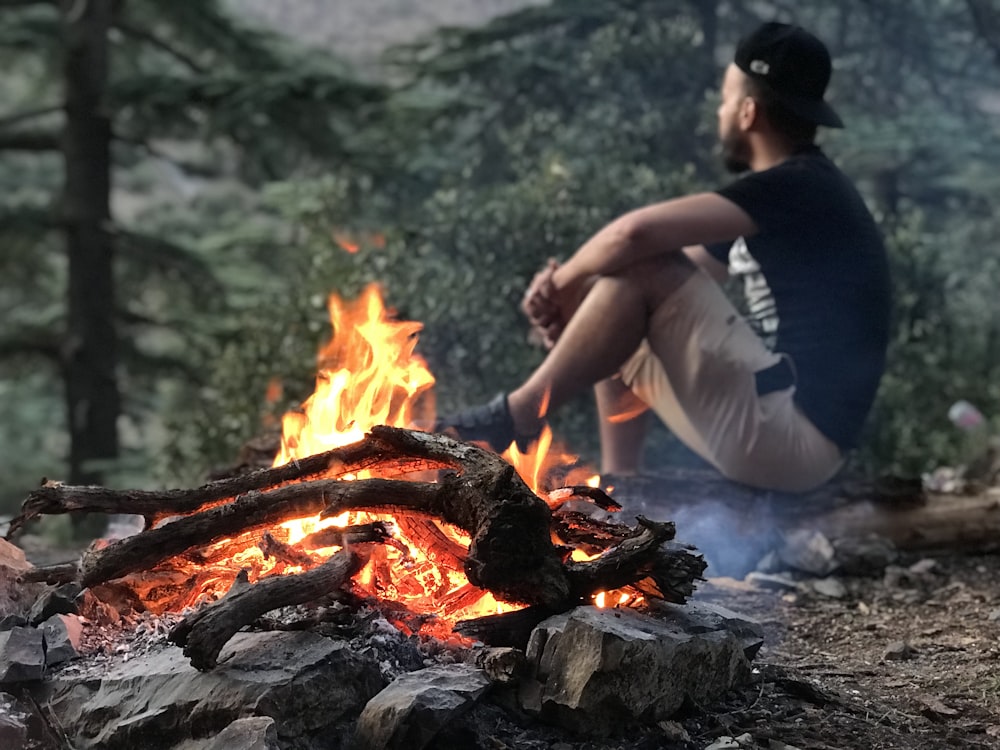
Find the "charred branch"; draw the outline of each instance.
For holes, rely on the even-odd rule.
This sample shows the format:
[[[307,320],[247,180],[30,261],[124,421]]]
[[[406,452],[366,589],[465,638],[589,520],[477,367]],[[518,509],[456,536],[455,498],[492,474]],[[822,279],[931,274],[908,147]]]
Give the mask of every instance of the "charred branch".
[[[494,647],[510,647],[523,649],[526,645],[531,633],[537,625],[549,617],[558,614],[561,610],[542,607],[528,607],[523,609],[505,613],[460,621],[454,628],[454,632]]]
[[[23,502],[20,514],[11,522],[7,536],[11,537],[27,522],[41,515],[52,515],[79,511],[142,515],[150,528],[167,517],[190,514],[250,492],[274,488],[289,482],[300,482],[323,478],[335,478],[377,467],[381,476],[397,476],[423,469],[440,467],[442,463],[400,458],[396,448],[372,435],[363,441],[276,467],[218,480],[197,488],[156,491],[130,490],[114,490],[97,486],[75,486],[44,480],[41,487],[31,492]]]
[[[355,525],[342,528],[331,527],[310,534],[303,538],[299,544],[303,548],[312,550],[330,547],[345,547],[353,544],[372,543],[391,543],[392,537],[386,523],[380,521],[376,521],[371,523]]]
[[[663,546],[674,537],[674,525],[670,523],[656,523],[640,517],[639,521],[642,531],[637,535],[624,541],[593,561],[566,564],[572,595],[579,600],[587,599],[598,591],[619,589],[649,577],[648,592],[670,601],[683,602],[693,591],[693,578],[700,577],[707,565],[702,558],[681,545]]]
[[[355,551],[345,550],[337,553],[321,565],[305,573],[268,578],[251,585],[245,579],[239,580],[223,599],[186,618],[171,631],[168,639],[182,647],[194,667],[203,671],[212,669],[216,664],[219,653],[227,641],[241,628],[271,610],[315,600],[338,588],[363,566],[365,559]]]
[[[463,571],[466,557],[466,549],[446,535],[432,519],[417,518],[401,513],[395,520],[404,536],[423,552],[431,562],[450,570]]]
[[[275,538],[271,533],[265,531],[258,545],[265,559],[274,559],[288,565],[297,566],[307,569],[314,567],[318,561],[307,553],[293,546]]]
[[[549,498],[554,501],[558,501],[558,505],[552,509],[555,510],[565,503],[571,500],[585,499],[590,501],[603,510],[614,512],[622,510],[621,506],[602,489],[583,485],[575,485],[561,488],[549,493]]]

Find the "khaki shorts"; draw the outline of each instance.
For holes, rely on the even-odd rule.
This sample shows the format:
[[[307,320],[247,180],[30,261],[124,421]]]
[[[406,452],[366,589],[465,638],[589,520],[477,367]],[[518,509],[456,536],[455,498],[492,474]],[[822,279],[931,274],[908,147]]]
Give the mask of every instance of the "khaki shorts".
[[[830,479],[844,463],[839,447],[823,435],[794,403],[795,384],[760,396],[754,375],[780,362],[783,356],[770,352],[726,297],[720,286],[702,271],[693,275],[657,309],[650,321],[648,337],[621,369],[622,382],[653,410],[682,442],[718,469],[728,479],[763,488],[791,492],[810,490]]]

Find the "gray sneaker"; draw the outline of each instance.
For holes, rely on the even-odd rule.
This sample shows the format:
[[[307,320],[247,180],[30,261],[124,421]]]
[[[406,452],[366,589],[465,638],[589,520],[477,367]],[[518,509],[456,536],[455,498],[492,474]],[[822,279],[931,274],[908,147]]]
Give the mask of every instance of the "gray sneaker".
[[[519,449],[522,453],[526,452],[532,443],[537,440],[538,436],[519,436],[515,434],[515,429],[506,394],[501,393],[485,404],[469,408],[452,415],[440,417],[434,423],[434,432],[451,433],[465,441],[486,443],[494,452],[501,453],[516,441]]]

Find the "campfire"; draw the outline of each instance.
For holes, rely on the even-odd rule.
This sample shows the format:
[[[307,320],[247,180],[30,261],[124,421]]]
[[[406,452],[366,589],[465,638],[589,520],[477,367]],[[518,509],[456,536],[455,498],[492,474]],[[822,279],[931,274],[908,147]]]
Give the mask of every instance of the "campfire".
[[[120,491],[47,482],[27,498],[10,532],[39,515],[77,511],[138,514],[146,520],[142,533],[89,550],[79,562],[31,570],[30,579],[50,583],[73,581],[93,590],[109,583],[128,590],[149,612],[187,613],[170,635],[199,670],[213,669],[221,648],[236,632],[265,613],[284,606],[335,600],[352,607],[373,606],[403,632],[523,646],[532,627],[547,617],[585,603],[639,605],[647,597],[683,603],[704,569],[704,560],[684,545],[672,543],[674,524],[640,519],[637,527],[604,521],[586,507],[615,511],[619,506],[553,447],[548,432],[531,453],[500,456],[474,445],[412,428],[432,421],[434,378],[415,350],[420,324],[394,320],[374,285],[351,304],[332,295],[328,306],[334,335],[320,353],[316,391],[299,409],[284,415],[281,447],[272,467],[215,481],[197,488],[162,491]]]

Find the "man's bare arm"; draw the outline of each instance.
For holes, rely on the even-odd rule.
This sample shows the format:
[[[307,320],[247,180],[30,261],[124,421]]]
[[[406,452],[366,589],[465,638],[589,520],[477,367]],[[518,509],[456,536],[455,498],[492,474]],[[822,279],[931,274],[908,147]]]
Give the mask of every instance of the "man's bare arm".
[[[561,292],[573,288],[592,276],[611,274],[627,266],[665,253],[682,251],[684,247],[733,240],[740,236],[749,236],[756,233],[757,227],[749,215],[729,200],[715,193],[703,193],[651,205],[628,213],[604,227],[581,247],[569,260],[555,271],[552,281]]]

